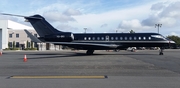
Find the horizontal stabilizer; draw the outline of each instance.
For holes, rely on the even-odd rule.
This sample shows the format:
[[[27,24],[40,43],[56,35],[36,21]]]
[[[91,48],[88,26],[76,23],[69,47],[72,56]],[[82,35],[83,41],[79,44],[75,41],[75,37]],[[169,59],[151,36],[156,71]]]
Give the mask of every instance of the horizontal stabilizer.
[[[43,19],[39,17],[26,16],[19,15],[11,14],[4,13],[0,13],[0,14],[5,15],[14,16],[27,18],[38,19]]]
[[[41,38],[45,37],[46,35],[50,35],[59,33],[62,31],[60,31],[55,28],[45,20],[45,18],[40,15],[36,14],[38,15],[29,16],[15,15],[14,14],[0,13],[0,14],[5,15],[13,16],[22,17],[26,19],[25,21],[30,22],[33,27]]]
[[[31,34],[28,30],[24,30],[29,37],[30,37],[31,41],[39,43],[43,42],[41,41],[36,37]]]

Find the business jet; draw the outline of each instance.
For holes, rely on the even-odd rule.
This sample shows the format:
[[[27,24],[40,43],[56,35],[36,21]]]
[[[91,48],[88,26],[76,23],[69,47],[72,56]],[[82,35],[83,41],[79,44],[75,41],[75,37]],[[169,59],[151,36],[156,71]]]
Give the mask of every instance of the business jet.
[[[28,23],[29,21],[40,37],[37,40],[34,36],[34,39],[38,42],[45,42],[52,43],[58,45],[62,45],[77,49],[82,50],[87,50],[86,54],[88,55],[92,55],[94,52],[94,50],[107,50],[124,49],[130,47],[160,47],[160,50],[159,55],[163,55],[164,48],[175,44],[175,42],[166,38],[160,34],[156,33],[78,33],[66,32],[60,31],[55,28],[45,20],[45,18],[40,15],[26,16],[17,15],[9,14],[4,14],[3,12],[3,15],[6,15],[24,17]]]

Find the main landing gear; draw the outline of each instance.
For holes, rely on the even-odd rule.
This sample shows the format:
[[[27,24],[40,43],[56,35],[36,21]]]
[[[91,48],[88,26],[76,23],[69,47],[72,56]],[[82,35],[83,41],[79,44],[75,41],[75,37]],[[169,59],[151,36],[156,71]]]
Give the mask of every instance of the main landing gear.
[[[162,46],[159,51],[159,55],[163,55],[164,48]]]
[[[87,50],[86,54],[88,55],[92,55],[94,51],[95,50]]]
[[[114,49],[115,52],[119,52],[121,50],[119,49]]]

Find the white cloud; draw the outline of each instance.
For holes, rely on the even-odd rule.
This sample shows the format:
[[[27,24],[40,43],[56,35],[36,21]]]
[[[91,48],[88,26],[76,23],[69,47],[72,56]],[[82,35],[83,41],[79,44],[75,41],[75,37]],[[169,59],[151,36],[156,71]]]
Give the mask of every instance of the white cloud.
[[[139,6],[130,8],[123,9],[119,9],[108,11],[102,13],[96,14],[85,14],[78,16],[71,16],[78,22],[74,23],[76,22],[72,23],[70,23],[71,25],[76,26],[80,29],[84,28],[85,27],[90,27],[96,32],[102,32],[112,30],[114,32],[121,21],[129,20],[137,18],[141,19],[145,17],[146,17],[146,16],[150,10],[151,5],[141,5],[143,6]],[[106,27],[102,29],[98,28],[104,24],[104,23],[108,24],[108,27]],[[133,27],[135,26],[134,24]]]
[[[66,23],[70,21],[74,21],[76,20],[72,17],[67,15],[65,15],[59,12],[45,12],[43,15],[46,19],[52,22],[56,22],[56,21],[64,23]]]
[[[118,29],[122,31],[122,32],[126,32],[130,30],[134,30],[136,33],[136,31],[140,31],[150,29],[150,27],[146,26],[142,26],[140,21],[138,19],[134,19],[132,20],[128,20],[130,21],[124,20],[119,24]]]
[[[18,21],[18,19],[17,18],[13,16],[9,16],[3,15],[0,14],[0,20],[7,20]]]
[[[164,2],[158,2],[160,3],[153,4],[151,8],[151,10],[156,10],[157,11],[161,10],[166,6],[162,3]]]
[[[172,26],[176,23],[176,19],[169,17],[163,17],[165,18],[161,18],[159,21],[159,23],[164,24],[166,26]]]
[[[43,15],[48,21],[52,22],[53,26],[67,30],[70,30],[74,28],[77,30],[71,30],[74,32],[84,31],[83,28],[88,28],[90,32],[91,31],[98,32],[112,32],[110,31],[115,32],[117,29],[125,32],[131,30],[131,29],[137,31],[141,32],[157,30],[154,26],[155,24],[159,23],[163,24],[161,29],[164,30],[160,32],[167,32],[167,29],[168,30],[172,30],[176,33],[178,29],[180,29],[179,23],[180,13],[179,8],[180,10],[180,1],[178,0],[158,0],[148,1],[148,3],[145,3],[136,5],[132,4],[134,2],[128,3],[128,5],[119,6],[115,6],[115,7],[107,3],[100,1],[94,2],[96,1],[77,1],[72,3],[72,1],[48,1],[52,3],[44,4],[43,0],[38,1],[36,2],[35,0],[31,3],[30,4],[31,6],[26,5],[30,8],[34,8],[26,13],[24,9],[23,11],[25,12],[19,14],[31,15],[36,14],[38,14],[36,13]],[[10,19],[17,20],[19,19],[14,18],[10,18]],[[0,19],[4,19],[4,17],[0,16]],[[59,23],[67,23],[65,24],[60,24],[59,26]],[[87,5],[83,3],[88,2]],[[20,12],[22,11],[18,11],[16,12]]]
[[[109,26],[107,25],[109,24],[104,24],[99,27],[103,28]]]
[[[180,34],[173,32],[171,32],[170,35],[180,36]]]
[[[61,31],[65,31],[68,32],[66,31],[71,32],[73,31],[78,29],[77,28],[70,26],[66,24],[61,24],[56,27],[56,28]]]
[[[50,4],[46,6],[38,8],[35,10],[30,11],[28,14],[38,14],[36,13],[41,14],[48,12],[62,12],[69,7],[65,4],[55,3],[54,4]]]
[[[72,8],[70,8],[67,4],[59,3],[53,3],[55,4],[50,4],[46,6],[39,8],[28,13],[28,14],[32,14],[37,13],[42,15],[49,21],[53,22],[57,22],[66,23],[70,21],[76,21],[72,16],[80,15],[82,14],[79,10]]]
[[[151,15],[146,19],[142,20],[142,25],[145,26],[152,26],[157,23],[159,23],[160,18],[156,16],[152,15]]]
[[[174,1],[172,2],[159,2],[155,4],[154,3],[151,7],[151,11],[149,11],[149,17],[142,19],[142,22],[140,19],[132,20],[124,20],[120,23],[118,29],[119,27],[122,31],[123,27],[125,29],[130,29],[130,28],[136,31],[144,31],[144,32],[148,30],[148,31],[152,31],[156,32],[154,28],[155,24],[159,23],[163,25],[162,26],[160,30],[160,33],[170,34],[171,32],[172,30],[173,32],[178,34],[179,33],[178,29],[180,29],[180,26],[176,24],[179,24],[180,22],[179,20],[180,16],[180,11],[179,13],[180,5],[180,1]],[[124,29],[123,31],[125,31]]]
[[[134,28],[134,29],[141,28],[141,24],[140,24],[139,20],[135,19],[133,20],[128,21],[124,20],[120,23],[119,28],[125,29],[129,29]]]
[[[179,18],[180,18],[180,11],[179,13],[180,5],[180,1],[176,1],[178,2],[174,2],[167,5],[159,15],[159,16],[166,17]]]
[[[142,24],[147,26],[151,26],[157,23],[160,23],[164,25],[165,26],[174,26],[180,17],[180,11],[179,13],[180,5],[180,1],[176,1],[178,2],[171,2],[167,4],[168,3],[159,3],[152,5],[151,9],[153,10],[157,10],[147,18],[142,21]]]
[[[63,14],[70,16],[75,15],[81,15],[82,14],[79,10],[75,10],[75,9],[70,8],[66,10],[66,12],[65,10]]]

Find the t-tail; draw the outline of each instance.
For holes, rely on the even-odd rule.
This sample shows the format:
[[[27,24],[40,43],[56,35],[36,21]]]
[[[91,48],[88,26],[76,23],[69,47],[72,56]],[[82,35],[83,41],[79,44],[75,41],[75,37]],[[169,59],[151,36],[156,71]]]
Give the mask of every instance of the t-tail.
[[[45,20],[45,18],[40,15],[27,16],[17,15],[4,13],[0,13],[0,14],[4,15],[15,16],[19,17],[23,17],[27,20],[26,21],[31,23],[31,24],[34,28],[40,37],[45,37],[47,35],[57,34],[61,32],[62,31],[60,31],[56,29]]]
[[[45,18],[39,15],[32,15],[34,16],[24,17],[26,20],[27,21],[31,23],[31,24],[34,28],[40,37],[39,39],[42,39],[46,41],[47,42],[70,42],[74,40],[74,37],[72,33],[70,32],[63,32],[56,29],[50,24],[45,20]]]
[[[61,32],[62,31],[60,31],[56,29],[45,20],[45,18],[39,15],[32,15],[34,16],[24,17],[26,20],[27,21],[31,23],[31,24],[39,35],[41,37],[45,37],[47,35],[57,34]]]

